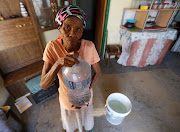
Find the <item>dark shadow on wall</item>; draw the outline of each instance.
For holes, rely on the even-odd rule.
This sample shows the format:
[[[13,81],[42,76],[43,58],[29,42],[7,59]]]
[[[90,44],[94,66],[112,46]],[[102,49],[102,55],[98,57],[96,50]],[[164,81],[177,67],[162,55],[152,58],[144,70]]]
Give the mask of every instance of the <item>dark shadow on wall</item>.
[[[96,0],[76,0],[76,5],[83,9],[84,13],[85,12],[87,16],[87,24],[82,37],[84,39],[86,39],[94,42],[95,31],[96,19]]]

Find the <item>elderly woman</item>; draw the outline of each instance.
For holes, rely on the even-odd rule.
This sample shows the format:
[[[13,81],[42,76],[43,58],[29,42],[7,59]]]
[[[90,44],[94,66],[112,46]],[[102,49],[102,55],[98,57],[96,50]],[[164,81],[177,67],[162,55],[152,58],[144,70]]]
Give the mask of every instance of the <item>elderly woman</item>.
[[[87,40],[81,39],[84,29],[86,25],[86,14],[77,6],[73,5],[69,5],[60,10],[57,14],[56,18],[57,26],[61,36],[54,40],[49,42],[46,47],[43,56],[44,63],[40,85],[44,90],[48,88],[52,83],[57,75],[58,75],[60,85],[59,90],[59,97],[63,127],[67,132],[72,132],[76,129],[79,129],[80,132],[83,131],[82,128],[83,125],[86,131],[90,131],[93,129],[94,123],[93,111],[92,96],[88,106],[78,107],[72,105],[68,98],[69,92],[64,82],[62,74],[62,67],[71,67],[75,64],[78,64],[79,62],[73,55],[79,56],[88,63],[92,66],[95,72],[94,76],[92,77],[92,81],[90,85],[91,94],[95,83],[101,74],[100,67],[98,63],[100,59],[93,43],[93,42]]]

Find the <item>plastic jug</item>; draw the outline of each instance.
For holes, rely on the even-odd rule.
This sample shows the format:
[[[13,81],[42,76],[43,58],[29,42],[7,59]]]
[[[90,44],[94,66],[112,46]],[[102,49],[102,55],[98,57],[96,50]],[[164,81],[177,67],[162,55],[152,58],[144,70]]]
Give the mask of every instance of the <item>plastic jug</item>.
[[[91,81],[91,68],[89,64],[85,61],[79,57],[76,59],[78,59],[80,63],[78,64],[76,64],[71,67],[63,67],[63,68],[62,72],[65,84],[69,91],[69,99],[72,104],[78,107],[81,107],[88,104],[91,98],[91,94],[89,88]]]

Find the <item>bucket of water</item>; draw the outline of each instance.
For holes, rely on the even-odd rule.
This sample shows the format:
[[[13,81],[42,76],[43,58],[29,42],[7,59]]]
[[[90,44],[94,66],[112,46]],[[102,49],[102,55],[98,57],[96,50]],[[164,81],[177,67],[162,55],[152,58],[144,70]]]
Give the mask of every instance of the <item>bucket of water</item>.
[[[120,93],[113,93],[109,95],[106,101],[106,118],[110,123],[114,125],[118,125],[121,124],[124,119],[131,111],[132,105],[130,100],[124,95]]]

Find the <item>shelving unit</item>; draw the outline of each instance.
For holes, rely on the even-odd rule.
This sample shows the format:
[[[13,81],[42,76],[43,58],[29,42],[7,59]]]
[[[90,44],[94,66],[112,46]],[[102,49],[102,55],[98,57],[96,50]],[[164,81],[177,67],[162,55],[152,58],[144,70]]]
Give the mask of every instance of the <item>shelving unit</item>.
[[[139,9],[128,8],[124,8],[124,10],[128,10],[141,11],[147,11],[145,12],[150,11],[159,11],[170,10],[174,10],[172,11],[176,10],[180,10],[180,9],[149,9],[145,10]]]
[[[56,25],[55,18],[58,11],[65,6],[64,3],[65,1],[69,3],[69,4],[73,4],[74,2],[74,0],[27,0],[30,1],[31,9],[33,14],[33,18],[35,21],[37,30],[39,31],[37,32],[42,32],[54,29],[56,29]],[[39,4],[41,3],[42,5]]]
[[[152,0],[151,3],[151,5],[149,9],[145,10],[138,9],[126,8],[125,7],[122,20],[121,24],[122,22],[123,24],[125,11],[129,10],[130,11],[135,11],[136,13],[135,18],[134,18],[137,22],[135,24],[135,28],[138,28],[142,30],[142,31],[147,30],[154,30],[167,29],[170,24],[172,21],[172,20],[179,9],[178,8],[180,4],[180,0],[178,3],[175,9],[152,9],[152,6],[154,2],[154,0]],[[147,23],[147,21],[149,17],[150,12],[152,12],[153,11],[157,11],[158,13],[159,14],[155,17],[154,17],[156,25],[152,27],[145,27]],[[123,25],[120,27],[125,28]]]
[[[26,8],[28,12],[29,16],[27,17],[22,17],[20,7],[19,0],[8,0],[4,1],[0,1],[0,10],[5,20],[1,21],[0,22],[0,63],[0,69],[2,76],[3,76],[5,85],[10,94],[15,98],[17,98],[29,92],[24,83],[25,82],[24,78],[31,77],[33,77],[37,72],[37,74],[41,72],[42,66],[43,65],[42,58],[43,51],[41,43],[35,23],[32,12],[31,13],[31,8],[29,4],[29,0],[21,0]],[[12,16],[19,16],[16,18],[12,18]]]

